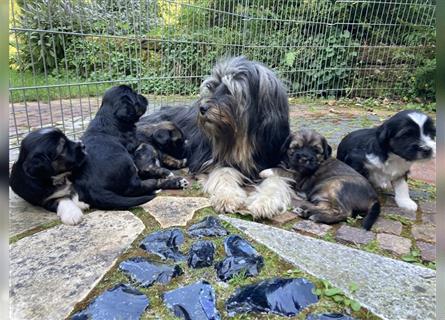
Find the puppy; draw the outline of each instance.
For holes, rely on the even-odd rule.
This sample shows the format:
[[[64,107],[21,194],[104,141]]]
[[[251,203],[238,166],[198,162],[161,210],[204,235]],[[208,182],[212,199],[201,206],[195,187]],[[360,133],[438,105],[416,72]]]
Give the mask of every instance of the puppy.
[[[185,147],[187,143],[181,130],[171,121],[164,121],[157,123],[150,123],[142,121],[137,122],[137,128],[136,132],[138,143],[150,144],[156,149],[159,156],[160,164],[170,169],[180,169],[185,167],[188,161],[184,158],[185,152]],[[141,155],[141,149],[143,150],[147,148],[146,146],[139,146],[138,155]]]
[[[329,224],[337,223],[346,220],[348,216],[356,217],[358,213],[363,216],[363,228],[369,230],[379,216],[380,208],[378,197],[374,189],[366,179],[352,168],[340,161],[331,157],[332,150],[323,136],[313,130],[304,129],[290,135],[283,146],[283,154],[282,169],[269,169],[259,173],[263,178],[275,175],[279,175],[292,178],[298,191],[304,194],[310,203],[294,210],[297,214],[304,218],[308,218],[314,221]]]
[[[397,205],[402,208],[413,211],[417,211],[418,205],[410,198],[407,180],[407,175],[413,162],[427,160],[435,156],[436,150],[435,136],[436,130],[433,120],[425,114],[415,110],[406,110],[398,113],[387,120],[380,126],[375,128],[358,130],[350,133],[342,140],[338,147],[337,158],[349,165],[367,178],[377,188],[386,189],[393,185]]]
[[[134,162],[138,170],[138,173],[141,178],[164,178],[174,176],[174,174],[169,170],[165,168],[161,167],[160,157],[160,153],[150,144],[146,143],[142,143],[136,150],[133,155]]]
[[[136,128],[135,124],[146,110],[148,102],[145,97],[136,93],[129,86],[121,85],[110,89],[105,93],[100,107],[95,117],[90,123],[81,139],[85,145],[88,156],[82,167],[77,170],[74,178],[75,188],[79,194],[80,199],[99,209],[127,209],[144,203],[154,198],[156,191],[163,188],[184,188],[188,181],[180,177],[173,177],[166,179],[144,179],[140,178],[130,150],[134,149],[136,138]]]
[[[57,213],[63,223],[73,225],[79,223],[82,219],[82,210],[88,208],[88,205],[80,201],[76,193],[70,180],[70,176],[73,170],[81,166],[84,162],[86,158],[85,149],[83,144],[79,142],[74,142],[70,140],[57,128],[43,128],[32,132],[25,137],[22,141],[18,160],[14,163],[11,172],[9,182],[13,191],[21,197],[33,205],[40,206],[50,211]]]

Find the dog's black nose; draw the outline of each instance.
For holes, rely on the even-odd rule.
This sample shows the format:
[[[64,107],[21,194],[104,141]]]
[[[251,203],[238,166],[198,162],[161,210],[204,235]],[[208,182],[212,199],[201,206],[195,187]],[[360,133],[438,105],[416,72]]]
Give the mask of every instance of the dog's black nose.
[[[203,115],[208,111],[209,107],[209,105],[205,104],[204,104],[200,106],[200,111],[201,115]]]

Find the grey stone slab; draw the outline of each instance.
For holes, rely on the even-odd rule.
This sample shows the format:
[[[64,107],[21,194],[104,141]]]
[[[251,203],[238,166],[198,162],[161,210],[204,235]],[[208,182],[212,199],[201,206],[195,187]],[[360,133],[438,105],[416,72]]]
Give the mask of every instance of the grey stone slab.
[[[294,224],[292,228],[297,231],[303,232],[322,237],[326,235],[332,228],[333,227],[325,224],[316,223],[310,220],[302,220],[295,224]]]
[[[10,319],[62,319],[68,316],[75,304],[83,299],[113,265],[118,258],[145,228],[141,220],[128,211],[96,211],[85,216],[81,224],[74,226],[61,225],[35,234],[20,240],[10,246]]]
[[[386,205],[382,207],[381,211],[382,215],[385,215],[392,214],[401,216],[405,218],[413,221],[416,220],[417,214],[416,212],[400,208],[396,206],[386,206]]]
[[[411,240],[406,238],[390,234],[382,233],[378,234],[377,235],[377,241],[380,247],[381,248],[397,255],[403,255],[409,253],[412,244]]]
[[[432,262],[436,260],[436,245],[434,244],[429,243],[421,241],[417,241],[416,244],[419,249],[420,249],[422,260],[430,262]]]
[[[319,278],[329,281],[333,286],[341,288],[347,295],[356,300],[375,314],[386,320],[405,320],[409,319],[428,320],[436,319],[436,271],[426,268],[341,245],[324,241],[262,224],[228,217],[221,215],[221,219],[227,221],[250,237],[263,244],[297,267]],[[350,292],[349,287],[350,283],[356,283],[359,289],[353,293]]]
[[[402,231],[403,227],[402,223],[398,221],[391,220],[382,218],[379,218],[374,225],[373,224],[372,230],[376,232],[383,232],[392,234],[396,235],[400,235]]]
[[[16,194],[9,188],[9,237],[25,232],[34,228],[52,221],[59,220],[58,216],[54,212],[50,212],[40,207],[34,206],[27,202]]]
[[[428,224],[421,224],[419,225],[414,225],[412,228],[412,234],[415,239],[418,240],[435,243],[436,241],[436,228],[434,225]]]
[[[337,231],[335,236],[336,240],[342,241],[355,244],[366,244],[370,242],[375,239],[375,235],[373,232],[358,228],[352,227],[346,225],[342,225]]]
[[[437,213],[436,204],[436,202],[434,201],[426,201],[428,202],[423,202],[419,204],[420,209],[422,213],[428,213],[433,214]]]
[[[209,199],[202,197],[183,197],[159,196],[141,206],[159,222],[162,228],[166,228],[174,226],[186,226],[187,222],[191,220],[195,212],[200,209],[211,206]]]

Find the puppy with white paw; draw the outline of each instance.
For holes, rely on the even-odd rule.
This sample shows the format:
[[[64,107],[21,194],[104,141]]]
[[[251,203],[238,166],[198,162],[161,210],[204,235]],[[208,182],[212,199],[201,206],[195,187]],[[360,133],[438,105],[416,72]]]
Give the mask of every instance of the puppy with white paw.
[[[394,188],[395,200],[398,206],[407,210],[416,211],[419,206],[410,198],[407,177],[410,169],[414,162],[429,160],[435,156],[436,150],[436,144],[435,140],[436,130],[433,120],[427,114],[414,110],[406,110],[398,113],[387,120],[381,125],[374,128],[357,130],[348,134],[339,145],[337,153],[337,158],[349,165],[367,178],[376,188],[383,189]]]

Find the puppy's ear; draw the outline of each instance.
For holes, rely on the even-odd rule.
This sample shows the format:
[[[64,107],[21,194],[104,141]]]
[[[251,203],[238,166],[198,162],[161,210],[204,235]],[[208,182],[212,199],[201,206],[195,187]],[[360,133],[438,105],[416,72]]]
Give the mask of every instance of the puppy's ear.
[[[54,175],[54,171],[51,165],[51,161],[45,154],[40,153],[27,158],[23,164],[23,171],[30,176],[40,178],[46,177],[50,177]]]
[[[141,106],[146,108],[148,105],[148,100],[143,96],[139,94],[137,96],[137,100],[138,102]]]
[[[163,129],[159,129],[154,132],[153,137],[154,142],[159,145],[162,146],[168,143],[170,136],[168,130]]]
[[[384,124],[380,126],[377,130],[377,139],[380,145],[385,146],[387,146],[389,142],[389,138],[390,134],[388,126],[384,123]]]
[[[323,150],[324,158],[325,160],[332,156],[332,150],[331,146],[327,143],[326,139],[323,139]]]

